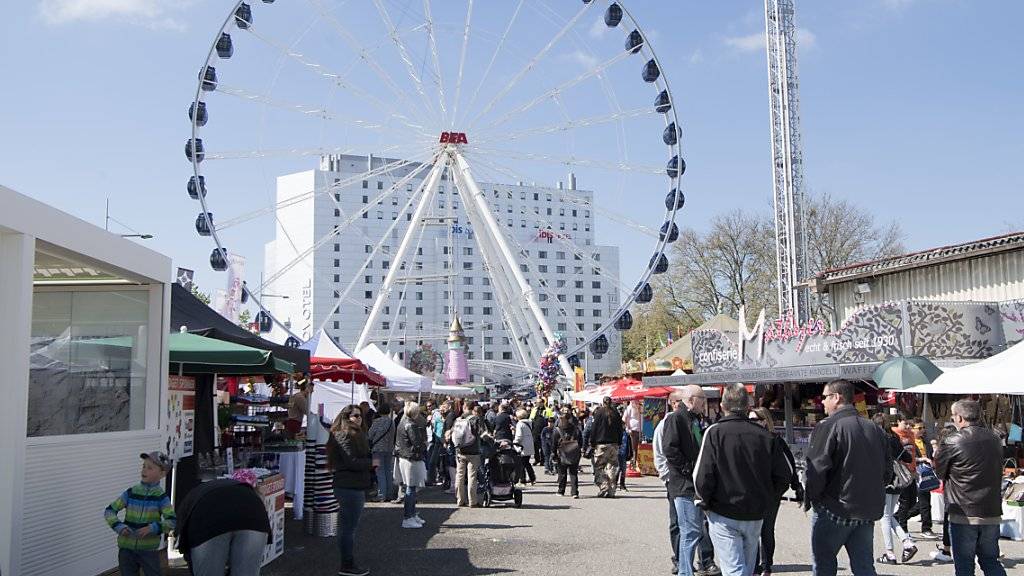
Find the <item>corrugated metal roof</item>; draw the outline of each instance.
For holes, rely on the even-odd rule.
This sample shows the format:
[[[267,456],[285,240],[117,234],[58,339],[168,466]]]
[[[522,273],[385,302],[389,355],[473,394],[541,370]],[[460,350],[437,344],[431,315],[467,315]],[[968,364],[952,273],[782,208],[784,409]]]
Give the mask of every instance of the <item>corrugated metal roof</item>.
[[[820,287],[841,282],[845,282],[855,278],[882,275],[902,270],[958,260],[972,258],[997,252],[1024,248],[1024,231],[954,245],[941,247],[903,255],[859,263],[844,267],[824,271],[814,278],[814,282]]]

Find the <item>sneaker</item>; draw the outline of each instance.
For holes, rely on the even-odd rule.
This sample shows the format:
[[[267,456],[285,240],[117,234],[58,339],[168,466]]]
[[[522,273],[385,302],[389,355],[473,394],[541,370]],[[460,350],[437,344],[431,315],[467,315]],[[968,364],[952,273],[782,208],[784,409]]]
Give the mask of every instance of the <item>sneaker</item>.
[[[925,530],[920,533],[920,538],[926,539],[935,540],[939,538],[932,530]]]
[[[426,523],[424,519],[422,519],[418,513],[416,513],[413,518],[422,525],[425,525]]]
[[[901,558],[901,562],[905,564],[909,562],[918,552],[918,548],[914,545],[909,545],[911,546],[904,547]]]
[[[407,518],[402,521],[401,527],[408,529],[415,529],[422,528],[423,525],[416,521],[415,517],[410,517],[412,518]]]
[[[940,548],[935,550],[930,553],[930,557],[937,562],[951,562],[953,557],[944,550]]]
[[[704,567],[704,571],[707,576],[720,576],[722,573],[720,568],[713,562]]]
[[[338,571],[338,576],[369,576],[369,571],[363,568],[357,566],[354,564],[350,566],[343,568]]]
[[[893,565],[897,564],[896,558],[888,553],[886,553],[876,559],[877,563]]]

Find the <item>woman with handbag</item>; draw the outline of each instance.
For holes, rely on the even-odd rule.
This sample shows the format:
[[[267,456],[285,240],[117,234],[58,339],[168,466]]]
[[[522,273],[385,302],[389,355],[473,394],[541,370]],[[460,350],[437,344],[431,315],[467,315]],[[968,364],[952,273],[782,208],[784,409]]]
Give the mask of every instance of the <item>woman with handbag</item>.
[[[557,466],[558,480],[558,494],[564,496],[566,487],[567,475],[570,482],[570,494],[575,499],[579,499],[579,483],[578,478],[580,461],[582,454],[582,438],[579,428],[570,415],[566,414],[560,417],[558,425],[551,435],[551,447],[552,457]]]
[[[914,457],[904,446],[900,439],[893,431],[888,417],[883,414],[876,414],[872,421],[885,432],[889,443],[893,478],[892,483],[885,489],[885,503],[881,524],[885,553],[875,560],[883,564],[897,564],[897,558],[894,551],[894,535],[902,544],[901,563],[908,563],[918,551],[914,540],[900,525],[895,516],[896,509],[899,504],[901,492],[914,483],[914,479],[906,465],[914,462]]]
[[[407,402],[404,407],[405,418],[401,421],[396,434],[396,450],[399,464],[395,467],[396,480],[405,485],[404,504],[404,512],[402,528],[421,528],[425,523],[416,510],[417,496],[417,489],[425,486],[427,475],[425,461],[427,445],[427,421],[422,417],[419,404],[415,402]]]
[[[337,574],[341,576],[366,576],[370,572],[357,566],[354,560],[354,548],[355,534],[365,502],[366,491],[371,485],[372,458],[367,438],[362,428],[362,412],[358,406],[351,405],[344,408],[335,419],[330,430],[331,434],[326,447],[329,466],[333,473],[333,482],[334,494],[340,506],[339,517],[338,543],[341,561],[341,567]]]
[[[378,493],[377,502],[386,502],[393,498],[394,485],[393,481],[395,436],[396,428],[395,422],[391,415],[392,409],[389,402],[380,402],[378,406],[378,416],[374,421],[367,434],[376,471]]]

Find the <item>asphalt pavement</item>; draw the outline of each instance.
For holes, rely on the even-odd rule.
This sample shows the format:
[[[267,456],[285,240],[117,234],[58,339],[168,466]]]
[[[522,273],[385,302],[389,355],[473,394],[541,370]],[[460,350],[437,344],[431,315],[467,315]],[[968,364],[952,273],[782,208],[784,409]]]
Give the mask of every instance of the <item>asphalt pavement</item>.
[[[395,504],[367,503],[356,539],[357,561],[375,576],[469,576],[497,574],[606,576],[670,574],[670,546],[667,533],[668,501],[659,480],[652,478],[628,479],[629,492],[620,492],[615,499],[598,499],[589,474],[581,476],[581,498],[577,500],[555,494],[554,476],[545,476],[540,468],[537,486],[526,487],[522,509],[498,504],[491,508],[456,508],[453,495],[432,487],[424,489],[418,508],[427,525],[420,529],[401,529],[402,507]],[[287,520],[285,553],[262,570],[264,576],[302,575],[315,576],[335,575],[339,565],[335,539],[306,536],[300,521]],[[777,524],[776,574],[810,574],[809,532],[810,520],[796,503],[785,502]],[[952,564],[937,564],[928,557],[935,541],[919,541],[920,553],[911,564],[902,566],[876,566],[880,575],[932,576],[953,573]],[[1008,573],[1024,573],[1024,542],[1000,541]],[[850,574],[845,556],[840,557],[841,574]],[[881,537],[876,527],[876,556],[881,554]],[[912,520],[911,531],[919,528]]]

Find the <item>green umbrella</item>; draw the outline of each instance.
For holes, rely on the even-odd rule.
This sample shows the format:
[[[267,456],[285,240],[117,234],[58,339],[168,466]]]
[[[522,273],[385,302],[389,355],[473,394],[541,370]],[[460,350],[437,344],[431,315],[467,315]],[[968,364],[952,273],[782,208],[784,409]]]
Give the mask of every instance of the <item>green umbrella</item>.
[[[275,372],[290,373],[295,369],[293,364],[273,356],[271,352],[242,345],[188,333],[171,333],[168,340],[170,371],[175,374],[180,370],[186,374],[212,373],[242,375],[249,374],[262,374]],[[79,344],[125,348],[132,348],[134,339],[130,336],[79,341]]]
[[[881,364],[873,373],[873,379],[878,387],[882,389],[896,389],[903,390],[919,385],[932,383],[943,371],[926,358],[919,356],[906,356],[891,359]]]

